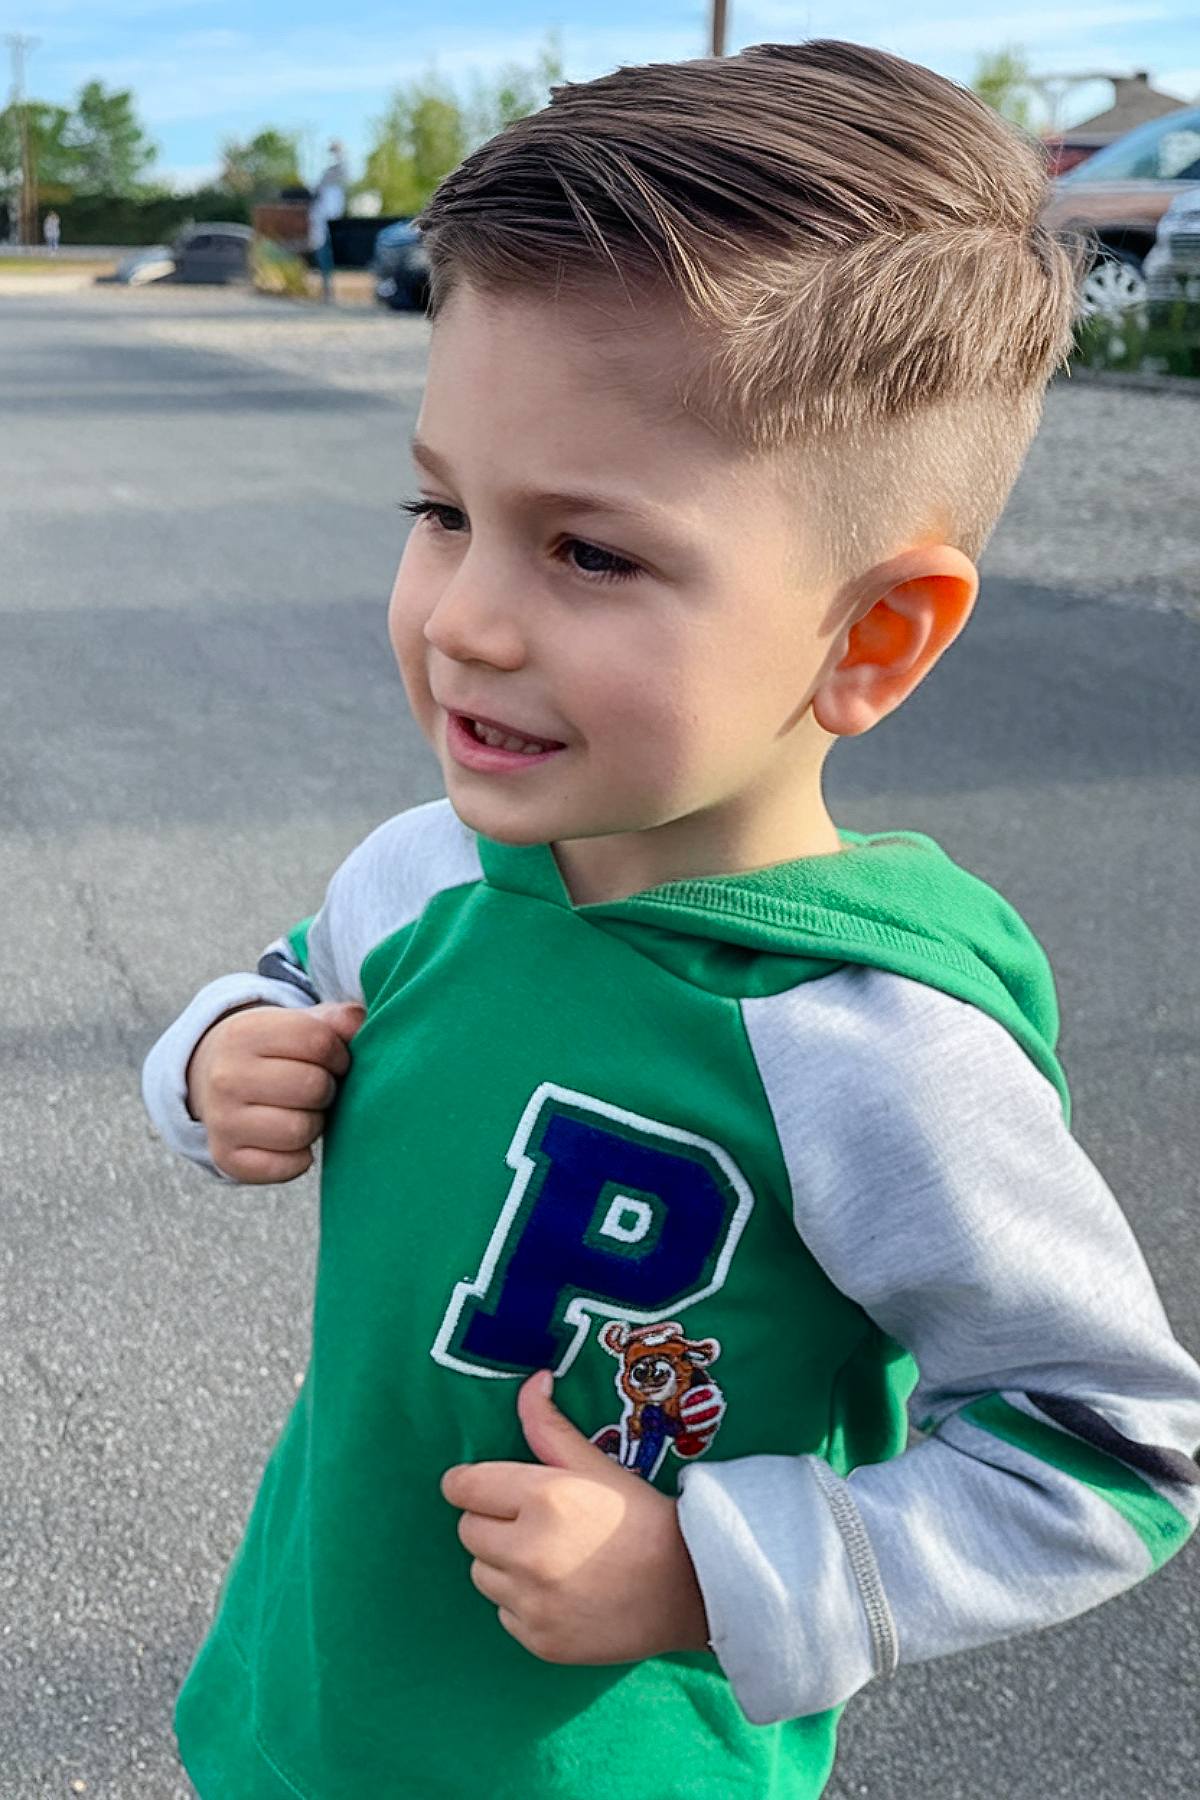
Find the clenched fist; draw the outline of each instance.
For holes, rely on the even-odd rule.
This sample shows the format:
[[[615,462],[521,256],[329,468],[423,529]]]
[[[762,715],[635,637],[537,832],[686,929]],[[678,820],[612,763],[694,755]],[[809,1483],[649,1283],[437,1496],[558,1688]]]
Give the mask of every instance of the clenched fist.
[[[338,1001],[300,1010],[261,1003],[225,1015],[211,1026],[195,1047],[187,1069],[187,1104],[192,1116],[206,1125],[212,1159],[221,1171],[241,1182],[258,1184],[279,1183],[296,1178],[313,1164],[311,1147],[324,1129],[325,1114],[350,1063],[349,1042],[366,1016],[363,1006]]]

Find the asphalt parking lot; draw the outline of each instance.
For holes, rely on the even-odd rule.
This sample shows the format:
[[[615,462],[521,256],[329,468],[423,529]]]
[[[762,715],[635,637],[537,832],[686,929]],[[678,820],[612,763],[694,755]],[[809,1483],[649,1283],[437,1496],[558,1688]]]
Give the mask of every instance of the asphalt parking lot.
[[[0,297],[0,902],[8,976],[0,993],[0,1295],[0,1799],[183,1800],[192,1793],[175,1760],[169,1713],[305,1361],[315,1240],[314,1178],[271,1190],[220,1186],[170,1157],[148,1129],[137,1089],[141,1061],[152,1040],[204,979],[252,963],[263,943],[316,905],[332,867],[385,816],[442,792],[435,760],[406,714],[384,634],[384,606],[404,528],[394,502],[412,492],[405,450],[425,367],[425,321],[212,294],[94,291]],[[985,555],[983,599],[966,637],[901,715],[833,758],[830,789],[839,821],[858,829],[920,828],[1012,898],[1047,947],[1058,978],[1077,1134],[1127,1207],[1179,1335],[1200,1353],[1200,966],[1193,939],[1200,866],[1200,567],[1192,492],[1200,456],[1200,404],[1188,397],[1058,385],[1008,515]],[[1200,1553],[1194,1544],[1149,1585],[1050,1633],[901,1674],[850,1704],[833,1800],[1183,1800],[1200,1780]]]

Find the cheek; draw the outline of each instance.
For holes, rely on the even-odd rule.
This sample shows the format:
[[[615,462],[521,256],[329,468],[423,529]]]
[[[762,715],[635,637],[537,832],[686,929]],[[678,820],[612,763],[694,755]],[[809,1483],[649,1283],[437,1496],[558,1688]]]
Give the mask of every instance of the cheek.
[[[578,682],[586,698],[588,722],[580,718],[580,726],[590,738],[594,752],[616,781],[653,769],[656,781],[671,789],[687,782],[699,759],[703,760],[703,735],[709,716],[709,694],[700,668],[676,632],[647,631],[628,633],[628,626],[609,643],[596,642],[587,663],[579,668]]]
[[[395,577],[388,607],[388,635],[406,686],[418,672],[423,676],[426,664],[423,629],[431,607],[429,584],[420,579],[420,555],[410,542],[403,554]]]

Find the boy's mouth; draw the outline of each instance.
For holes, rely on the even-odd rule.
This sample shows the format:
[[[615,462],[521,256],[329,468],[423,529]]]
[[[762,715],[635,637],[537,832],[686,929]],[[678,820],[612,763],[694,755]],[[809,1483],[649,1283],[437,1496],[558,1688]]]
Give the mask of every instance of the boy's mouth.
[[[567,747],[559,741],[533,737],[521,729],[496,721],[447,710],[447,735],[448,747],[457,760],[474,769],[498,772],[504,768],[526,766],[548,759]]]
[[[494,747],[527,753],[537,753],[565,747],[560,741],[536,737],[518,728],[481,717],[458,714],[466,727],[481,741]]]

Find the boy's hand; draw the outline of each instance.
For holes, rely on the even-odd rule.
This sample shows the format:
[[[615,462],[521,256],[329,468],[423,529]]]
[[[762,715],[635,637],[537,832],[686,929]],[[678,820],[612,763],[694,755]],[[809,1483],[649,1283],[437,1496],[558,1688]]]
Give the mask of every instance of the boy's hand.
[[[442,1497],[464,1510],[458,1524],[458,1537],[474,1557],[469,1578],[484,1596],[498,1605],[500,1624],[528,1650],[545,1661],[568,1664],[607,1664],[708,1647],[708,1620],[691,1560],[678,1525],[676,1501],[657,1492],[643,1477],[621,1467],[576,1429],[548,1398],[553,1379],[541,1371],[521,1385],[516,1404],[525,1436],[539,1463],[489,1462],[455,1466],[442,1475]]]
[[[312,1166],[311,1146],[324,1128],[324,1115],[351,1060],[347,1045],[366,1016],[363,1006],[339,1001],[300,1010],[258,1003],[225,1015],[210,1027],[194,1049],[187,1071],[187,1105],[193,1117],[206,1124],[212,1160],[221,1171],[242,1182],[260,1184],[287,1182]]]

